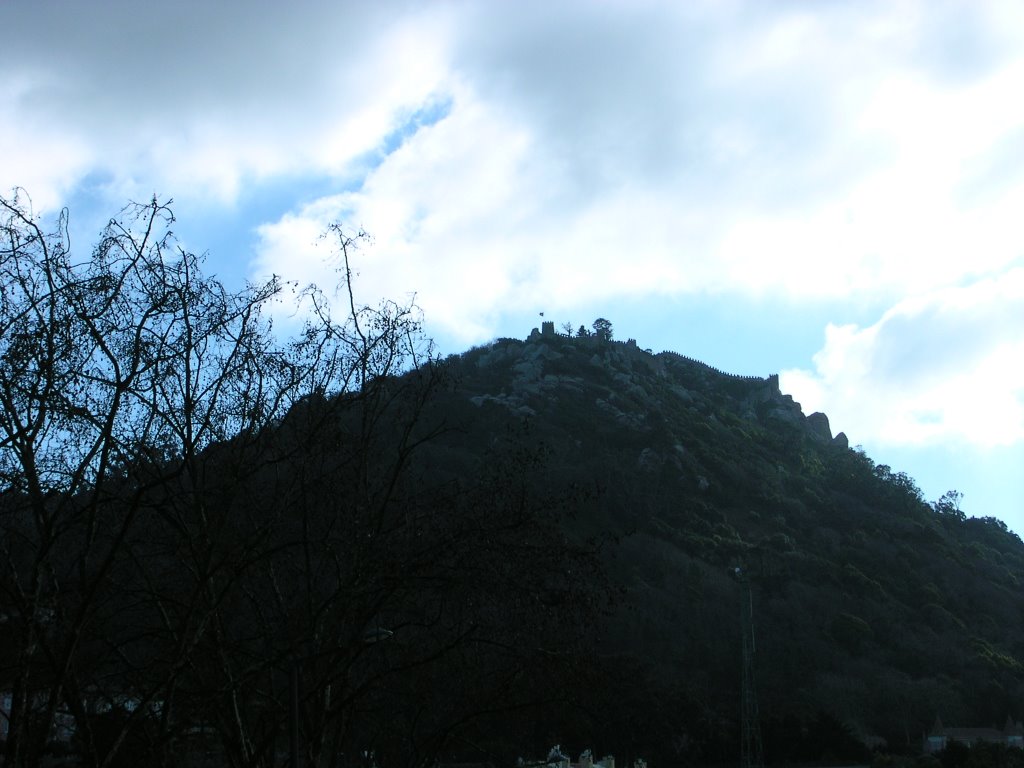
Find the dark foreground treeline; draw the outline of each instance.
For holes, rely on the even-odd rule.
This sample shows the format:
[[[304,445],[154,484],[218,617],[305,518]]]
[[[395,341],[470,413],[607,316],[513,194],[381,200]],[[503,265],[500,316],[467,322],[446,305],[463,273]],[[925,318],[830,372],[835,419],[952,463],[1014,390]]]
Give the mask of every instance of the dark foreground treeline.
[[[441,761],[504,764],[544,756],[555,743],[574,758],[586,748],[628,767],[640,757],[653,767],[735,764],[740,759],[741,589],[731,575],[740,566],[750,582],[758,722],[764,757],[773,764],[913,762],[937,714],[950,726],[992,726],[1024,717],[1024,545],[996,519],[966,517],[954,492],[928,505],[911,479],[828,437],[824,418],[809,419],[768,380],[729,377],[677,355],[654,355],[602,335],[502,340],[438,362],[411,306],[361,306],[353,295],[349,257],[360,238],[330,231],[344,312],[339,319],[318,291],[271,282],[233,293],[201,273],[201,259],[175,248],[170,210],[158,202],[132,207],[108,226],[90,257],[72,257],[64,216],[48,232],[18,195],[0,202],[0,689],[5,766],[37,766],[45,759],[97,766],[292,765],[327,766],[429,766]],[[270,309],[289,297],[303,304],[288,339],[272,334]]]
[[[535,460],[513,434],[482,449],[469,473],[457,476],[418,460],[419,449],[447,430],[443,420],[425,415],[424,405],[445,382],[410,306],[359,307],[352,296],[347,259],[356,242],[335,229],[340,284],[351,310],[338,322],[314,289],[300,292],[308,321],[283,344],[273,337],[266,309],[289,287],[273,282],[234,294],[200,272],[201,260],[174,247],[171,211],[158,202],[132,207],[109,225],[91,258],[71,255],[63,216],[52,233],[43,230],[22,192],[2,205],[0,328],[0,690],[5,698],[4,766],[38,766],[48,754],[86,765],[284,765],[296,749],[301,765],[427,765],[446,750],[494,750],[519,713],[562,704],[577,675],[587,620],[603,600],[594,548],[565,538],[558,499],[540,499],[524,481]]]

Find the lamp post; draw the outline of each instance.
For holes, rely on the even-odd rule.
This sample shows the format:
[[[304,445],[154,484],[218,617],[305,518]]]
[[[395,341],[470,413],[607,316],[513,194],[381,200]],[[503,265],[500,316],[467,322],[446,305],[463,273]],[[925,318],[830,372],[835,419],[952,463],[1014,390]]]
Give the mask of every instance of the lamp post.
[[[743,568],[736,567],[733,572],[733,578],[740,584],[741,590],[740,602],[741,614],[740,618],[742,641],[741,712],[741,768],[762,768],[764,764],[759,722],[759,715],[755,688],[754,667],[755,641],[751,587],[749,576]]]
[[[290,768],[298,768],[298,742],[299,720],[299,659],[295,657],[290,672],[289,742],[290,746]]]

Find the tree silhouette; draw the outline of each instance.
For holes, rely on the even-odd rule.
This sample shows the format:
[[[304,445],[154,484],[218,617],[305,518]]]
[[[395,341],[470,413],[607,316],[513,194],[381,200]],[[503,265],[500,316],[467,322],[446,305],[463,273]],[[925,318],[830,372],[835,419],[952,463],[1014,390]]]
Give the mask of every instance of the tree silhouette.
[[[72,259],[65,210],[47,233],[22,191],[0,200],[0,279],[0,557],[0,613],[5,619],[0,689],[12,692],[4,765],[38,766],[59,722],[73,730],[72,747],[86,764],[165,763],[184,750],[212,749],[229,766],[278,765],[288,721],[291,672],[301,670],[297,726],[308,765],[329,765],[371,747],[397,762],[429,763],[452,735],[484,713],[527,704],[535,690],[524,683],[523,664],[560,658],[568,637],[546,603],[585,606],[583,587],[558,578],[569,565],[582,573],[596,562],[562,538],[551,511],[523,490],[523,476],[533,471],[512,440],[465,483],[417,458],[421,448],[444,432],[443,417],[429,408],[446,381],[413,305],[357,302],[350,258],[365,236],[330,227],[344,309],[339,317],[316,287],[296,291],[306,319],[294,338],[275,338],[265,312],[286,290],[277,279],[234,292],[202,273],[202,259],[176,246],[170,203],[132,204],[106,227],[90,259]],[[439,706],[438,691],[457,696],[458,706]],[[537,631],[547,632],[550,642],[517,642]]]

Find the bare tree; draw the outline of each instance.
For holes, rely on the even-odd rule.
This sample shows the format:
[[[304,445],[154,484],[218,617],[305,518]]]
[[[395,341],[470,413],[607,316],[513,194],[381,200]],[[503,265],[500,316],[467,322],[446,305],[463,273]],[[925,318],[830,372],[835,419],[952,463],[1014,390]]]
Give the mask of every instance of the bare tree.
[[[562,539],[554,517],[524,489],[525,463],[505,456],[482,461],[471,482],[419,453],[446,431],[444,412],[433,405],[445,382],[414,304],[358,302],[350,259],[366,235],[329,228],[339,281],[335,298],[311,286],[298,292],[306,320],[293,338],[275,338],[267,310],[284,295],[277,279],[233,292],[202,273],[202,259],[177,247],[169,202],[131,205],[107,226],[90,258],[73,261],[65,210],[48,233],[22,191],[0,201],[0,405],[0,618],[5,624],[0,687],[13,695],[4,765],[36,765],[63,728],[87,765],[177,764],[182,754],[209,749],[233,767],[281,765],[290,716],[307,765],[329,766],[377,750],[393,763],[426,764],[461,727],[507,706],[526,706],[535,692],[523,683],[526,659],[544,668],[564,645],[555,606],[584,605],[580,583],[565,581],[566,563],[586,563],[585,553]],[[437,698],[458,686],[459,705]],[[546,628],[557,642],[535,641]]]
[[[174,688],[201,645],[218,632],[224,600],[270,529],[265,521],[245,532],[253,540],[229,558],[220,545],[240,528],[212,494],[208,453],[216,448],[222,475],[215,488],[224,498],[241,486],[262,448],[259,437],[303,398],[330,392],[367,391],[367,382],[429,355],[412,308],[389,304],[379,311],[353,308],[345,322],[335,323],[315,288],[304,292],[314,309],[298,337],[278,344],[265,313],[283,291],[277,279],[233,293],[201,273],[201,259],[175,246],[171,208],[157,200],[130,207],[108,225],[90,259],[73,262],[65,210],[51,233],[44,231],[23,191],[1,200],[3,248],[0,252],[0,476],[0,540],[6,568],[0,583],[3,616],[12,630],[2,682],[12,693],[6,765],[36,764],[57,721],[72,719],[82,748],[100,762],[115,755],[133,720],[159,710],[165,727],[174,720]],[[108,710],[120,702],[127,724],[103,748],[92,742],[90,709]],[[345,278],[353,240],[341,237]],[[169,596],[166,583],[186,583],[191,592]],[[149,634],[122,632],[132,616]]]

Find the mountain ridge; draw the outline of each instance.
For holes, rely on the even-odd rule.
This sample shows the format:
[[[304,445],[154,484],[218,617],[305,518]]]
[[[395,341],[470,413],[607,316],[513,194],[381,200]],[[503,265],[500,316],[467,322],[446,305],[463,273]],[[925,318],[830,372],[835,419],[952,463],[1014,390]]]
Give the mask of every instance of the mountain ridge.
[[[794,401],[792,396],[781,392],[778,372],[764,377],[727,372],[700,360],[674,351],[666,350],[656,353],[649,349],[640,349],[635,339],[619,341],[606,336],[595,334],[583,336],[556,333],[553,322],[544,323],[542,331],[534,328],[526,339],[528,343],[559,340],[576,345],[585,345],[596,350],[616,349],[634,357],[649,356],[655,371],[661,375],[666,375],[666,361],[679,361],[695,370],[715,375],[724,379],[747,382],[763,388],[763,400],[776,403],[779,416],[797,422],[807,419],[812,433],[831,441],[833,438],[827,415],[818,411],[805,416],[799,403]],[[498,339],[493,344],[516,340]],[[838,442],[846,440],[845,434],[842,438]],[[535,347],[538,351],[544,347]]]
[[[660,756],[666,760],[704,760],[728,754],[727,744],[737,734],[739,642],[735,586],[728,582],[728,569],[742,563],[752,569],[760,648],[758,671],[767,744],[775,743],[784,722],[837,724],[861,741],[913,752],[936,715],[967,725],[1001,721],[1024,712],[1024,618],[1015,591],[1024,576],[1024,544],[997,519],[966,517],[952,495],[928,504],[913,479],[850,448],[843,432],[832,437],[826,414],[803,414],[800,404],[778,390],[778,377],[733,376],[674,352],[650,353],[629,342],[534,332],[527,340],[499,339],[448,359],[455,381],[446,411],[483,443],[514,422],[529,423],[533,440],[546,447],[554,476],[594,492],[576,522],[579,530],[612,532],[618,539],[612,570],[626,602],[606,626],[607,652],[650,670],[642,679],[661,700],[676,700],[680,712],[690,712],[685,751]],[[724,723],[718,738],[695,724],[710,710]],[[650,710],[645,720],[658,723],[658,713]],[[674,743],[667,727],[661,743]]]

